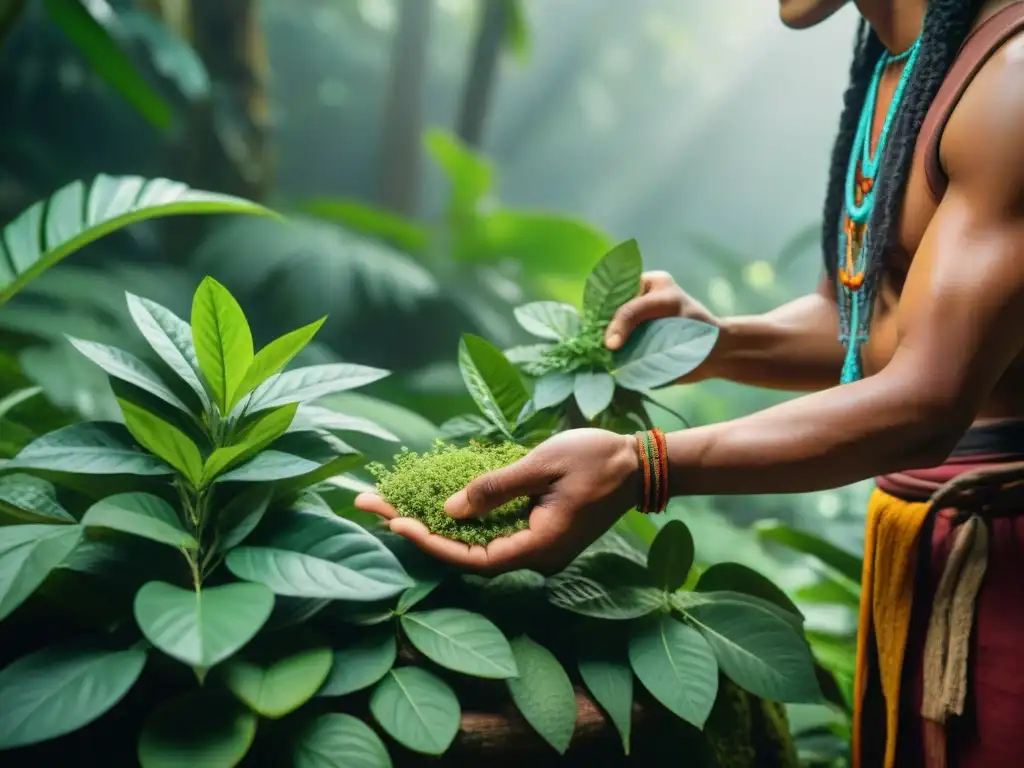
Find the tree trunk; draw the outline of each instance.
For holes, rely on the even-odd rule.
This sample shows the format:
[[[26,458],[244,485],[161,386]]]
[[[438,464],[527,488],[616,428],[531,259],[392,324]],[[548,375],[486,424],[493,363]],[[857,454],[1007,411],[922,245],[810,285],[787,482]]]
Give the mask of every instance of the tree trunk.
[[[427,49],[433,0],[402,0],[399,24],[394,39],[389,89],[384,111],[379,161],[378,198],[382,205],[404,216],[413,217],[417,213],[421,171],[422,104],[427,60]]]
[[[458,135],[468,146],[479,147],[482,143],[484,126],[496,80],[496,75],[503,45],[503,38],[509,22],[510,7],[509,0],[481,0],[483,7],[468,70],[468,75],[462,96],[457,128]]]

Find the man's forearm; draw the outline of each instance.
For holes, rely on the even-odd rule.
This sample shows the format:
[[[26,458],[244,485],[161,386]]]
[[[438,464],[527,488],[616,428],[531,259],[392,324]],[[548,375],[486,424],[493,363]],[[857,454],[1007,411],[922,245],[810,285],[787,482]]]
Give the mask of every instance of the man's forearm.
[[[720,353],[709,372],[710,376],[749,385],[779,390],[802,391],[818,391],[832,386],[838,382],[842,366],[844,351],[838,340],[838,315],[834,301],[821,293],[815,293],[798,299],[763,315],[727,318],[721,321]]]
[[[674,495],[714,495],[810,492],[844,485],[889,472],[941,463],[969,424],[973,415],[948,403],[923,400],[913,376],[898,376],[887,372],[852,384],[812,394],[737,420],[669,434],[670,491]]]

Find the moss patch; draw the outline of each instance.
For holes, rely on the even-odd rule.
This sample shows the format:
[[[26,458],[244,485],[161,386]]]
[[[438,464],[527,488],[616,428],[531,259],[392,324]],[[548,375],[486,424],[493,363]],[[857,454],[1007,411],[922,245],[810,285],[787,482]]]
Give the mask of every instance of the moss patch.
[[[421,520],[433,533],[470,544],[484,545],[496,538],[509,535],[528,527],[527,514],[531,501],[524,496],[500,507],[484,517],[463,521],[454,520],[444,510],[445,501],[478,476],[513,463],[527,455],[528,449],[513,443],[486,445],[472,443],[465,447],[457,447],[438,441],[432,450],[421,455],[405,449],[395,457],[393,467],[389,469],[379,463],[370,464],[367,469],[376,479],[379,494],[403,516]]]

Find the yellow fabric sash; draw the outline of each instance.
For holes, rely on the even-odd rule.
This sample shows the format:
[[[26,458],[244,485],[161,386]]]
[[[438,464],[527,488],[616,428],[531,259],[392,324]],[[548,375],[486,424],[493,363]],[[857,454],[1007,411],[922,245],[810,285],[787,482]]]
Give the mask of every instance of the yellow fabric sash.
[[[869,642],[877,648],[878,673],[886,710],[886,742],[883,768],[894,768],[900,704],[900,683],[912,612],[917,541],[930,507],[928,502],[905,502],[876,488],[869,501],[864,546],[864,562],[857,642],[857,661],[854,689],[853,768],[863,768],[861,758],[862,709],[868,681]]]

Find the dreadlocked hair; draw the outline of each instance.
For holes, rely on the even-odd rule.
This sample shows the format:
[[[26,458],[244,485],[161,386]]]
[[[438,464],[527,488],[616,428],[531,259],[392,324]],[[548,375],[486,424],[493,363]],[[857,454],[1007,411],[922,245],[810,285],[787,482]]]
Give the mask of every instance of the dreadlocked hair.
[[[900,213],[918,136],[927,113],[960,48],[970,31],[983,0],[930,0],[924,21],[917,60],[893,126],[874,186],[875,201],[868,227],[864,290],[873,291],[885,263],[885,255],[897,236]],[[876,65],[885,48],[867,22],[862,20],[856,35],[854,56],[837,137],[833,149],[825,206],[822,245],[826,269],[831,277],[836,278],[839,233],[844,203],[846,173],[859,118]]]

